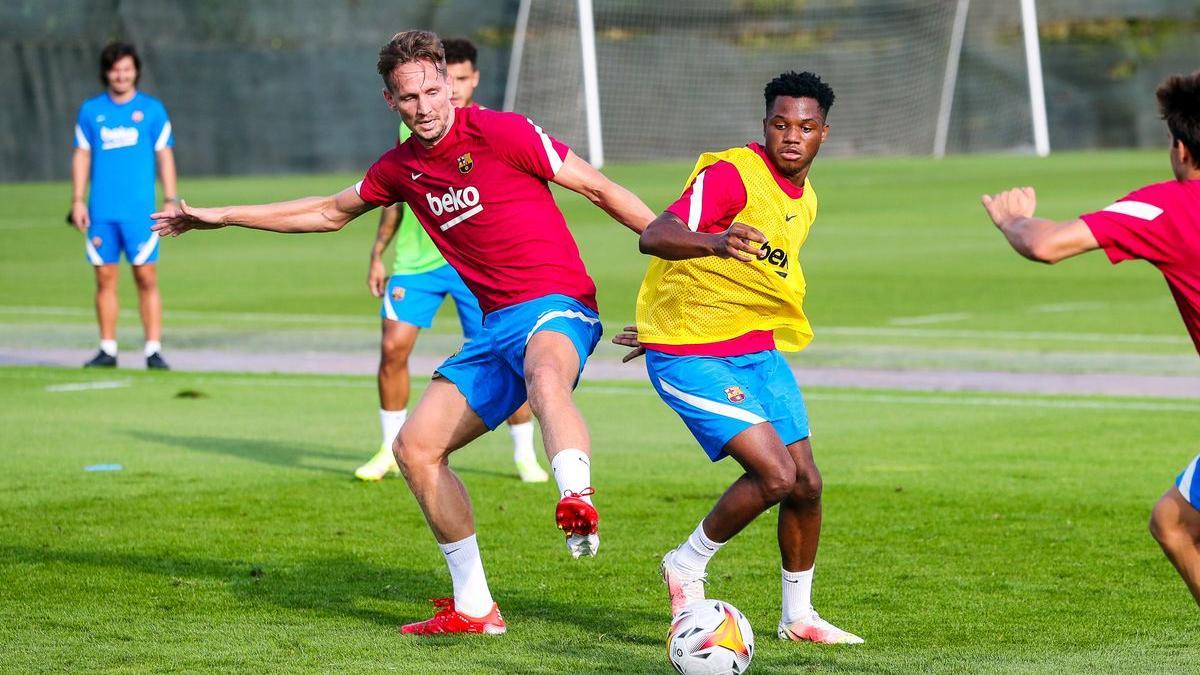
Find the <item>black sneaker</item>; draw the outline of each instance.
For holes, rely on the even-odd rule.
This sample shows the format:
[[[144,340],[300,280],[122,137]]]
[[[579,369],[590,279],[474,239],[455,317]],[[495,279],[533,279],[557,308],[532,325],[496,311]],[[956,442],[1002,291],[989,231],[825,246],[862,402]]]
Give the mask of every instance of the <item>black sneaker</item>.
[[[115,368],[117,365],[117,356],[111,355],[100,349],[94,357],[83,365],[84,368]]]
[[[169,370],[170,368],[159,352],[155,352],[146,358],[146,367],[150,370]]]

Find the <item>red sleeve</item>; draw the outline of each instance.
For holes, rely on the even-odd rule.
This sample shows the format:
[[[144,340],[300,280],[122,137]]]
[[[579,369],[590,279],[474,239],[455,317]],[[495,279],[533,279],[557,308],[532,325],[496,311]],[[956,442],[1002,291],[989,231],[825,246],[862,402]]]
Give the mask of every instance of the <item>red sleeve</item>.
[[[736,167],[725,161],[719,161],[701,171],[678,200],[665,210],[675,215],[694,231],[705,233],[721,232],[729,227],[738,213],[744,209],[747,202],[747,193]]]
[[[1160,185],[1152,185],[1133,192],[1101,210],[1082,215],[1081,219],[1086,223],[1100,245],[1114,264],[1127,260],[1140,259],[1156,264],[1166,264],[1172,262],[1179,250],[1178,239],[1169,212],[1170,194]]]
[[[394,190],[392,177],[395,173],[395,168],[390,160],[391,150],[379,158],[367,171],[363,179],[355,187],[360,197],[364,202],[376,206],[389,206],[403,200],[399,193]]]
[[[491,147],[504,162],[517,169],[547,181],[551,180],[558,172],[570,151],[569,147],[549,134],[531,120],[519,114],[490,111],[476,111],[477,115],[486,116],[487,121],[483,131]]]

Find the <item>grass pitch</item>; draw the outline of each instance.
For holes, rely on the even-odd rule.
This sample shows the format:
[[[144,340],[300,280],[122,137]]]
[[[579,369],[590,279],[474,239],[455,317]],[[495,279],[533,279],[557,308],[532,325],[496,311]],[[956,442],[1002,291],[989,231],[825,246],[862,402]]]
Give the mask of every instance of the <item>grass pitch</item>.
[[[552,524],[553,488],[516,482],[503,432],[486,437],[453,459],[474,497],[484,560],[511,631],[501,639],[413,640],[398,636],[399,624],[429,616],[428,598],[449,593],[449,575],[403,482],[358,485],[349,474],[378,444],[374,385],[369,378],[6,369],[0,376],[0,671],[115,671],[665,672],[666,594],[656,575],[659,556],[686,535],[736,473],[729,461],[710,466],[678,420],[642,382],[586,382],[577,396],[593,431],[604,543],[598,559],[570,562]],[[754,672],[1191,672],[1197,660],[1195,605],[1144,529],[1150,506],[1196,449],[1200,401],[904,393],[808,390],[817,457],[826,478],[826,519],[815,584],[815,603],[826,617],[868,639],[860,648],[819,648],[775,642],[779,588],[773,514],[760,519],[714,559],[709,593],[744,610],[759,635]],[[1161,277],[1146,264],[1111,265],[1096,253],[1048,270],[1010,252],[976,203],[980,193],[1023,183],[1039,188],[1042,215],[1061,219],[1103,206],[1135,187],[1169,177],[1163,152],[1121,152],[1054,156],[819,161],[812,176],[822,210],[802,257],[817,340],[796,362],[861,366],[1200,373]],[[243,231],[197,233],[164,243],[162,271],[167,349],[371,350],[378,336],[377,304],[365,291],[366,257],[377,221],[369,215],[337,235],[290,237]],[[78,234],[61,224],[68,192],[63,184],[1,185],[0,352],[6,347],[93,349],[92,280]],[[607,335],[629,320],[644,265],[630,234],[572,195],[561,200],[597,284]],[[360,175],[183,180],[180,193],[197,205],[282,199],[341,190]],[[613,166],[609,172],[659,210],[675,197],[690,165]],[[417,347],[446,354],[458,343],[448,311]],[[121,337],[127,355],[138,345],[132,286],[125,278]],[[118,472],[84,472],[85,465],[121,463]]]
[[[585,384],[578,397],[593,430],[603,541],[598,558],[571,562],[553,526],[554,489],[522,484],[512,475],[506,434],[493,434],[455,456],[453,464],[472,492],[485,564],[511,630],[502,638],[414,639],[398,635],[399,624],[428,616],[427,598],[448,594],[449,575],[402,480],[356,484],[349,472],[375,448],[372,383],[368,378],[131,373],[89,374],[47,369],[0,369],[0,418],[5,440],[0,495],[0,670],[137,671],[666,672],[667,601],[656,571],[660,554],[683,539],[736,473],[730,461],[711,466],[672,413],[642,383]],[[826,480],[824,528],[814,598],[823,615],[867,638],[863,647],[826,648],[775,641],[780,593],[773,513],[760,518],[710,564],[710,593],[744,610],[758,634],[755,672],[1000,672],[1016,671],[1187,672],[1200,654],[1194,643],[1195,605],[1144,529],[1148,508],[1196,446],[1200,404],[1138,400],[926,395],[810,390],[816,454]],[[84,466],[119,462],[122,471],[89,473]]]

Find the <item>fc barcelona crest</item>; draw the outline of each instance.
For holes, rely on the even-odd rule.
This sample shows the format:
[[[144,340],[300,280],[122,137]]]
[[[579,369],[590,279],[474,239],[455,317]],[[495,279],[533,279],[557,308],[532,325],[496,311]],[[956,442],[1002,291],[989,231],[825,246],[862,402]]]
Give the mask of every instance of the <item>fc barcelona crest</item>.
[[[468,174],[473,168],[473,160],[470,153],[467,153],[457,157],[458,169],[461,174]]]
[[[391,290],[391,297],[393,301],[401,301],[405,296],[405,290],[403,287],[395,286]]]
[[[724,392],[728,400],[732,403],[740,403],[744,401],[746,397],[740,387],[736,386],[732,386],[725,389]]]

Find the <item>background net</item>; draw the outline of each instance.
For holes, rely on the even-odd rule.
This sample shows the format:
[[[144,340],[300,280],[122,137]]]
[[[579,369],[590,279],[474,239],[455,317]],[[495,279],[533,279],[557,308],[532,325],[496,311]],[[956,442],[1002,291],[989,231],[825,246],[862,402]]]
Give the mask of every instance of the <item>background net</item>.
[[[81,101],[102,91],[96,75],[99,50],[112,38],[134,41],[144,57],[142,90],[162,99],[171,113],[182,175],[362,170],[390,143],[398,121],[382,104],[374,68],[378,46],[399,29],[421,28],[470,37],[479,45],[483,79],[476,99],[492,108],[501,106],[519,0],[257,0],[240,3],[215,0],[8,0],[0,4],[0,79],[8,95],[0,111],[0,181],[67,178],[74,120]],[[594,0],[602,123],[607,160],[692,159],[700,150],[737,145],[760,136],[762,84],[785,69],[808,69],[820,73],[837,91],[828,154],[930,154],[957,0],[695,0],[655,3],[632,0]],[[1051,147],[1056,150],[1161,145],[1165,135],[1154,108],[1152,90],[1165,75],[1200,68],[1200,4],[1177,0],[1038,0]],[[949,152],[1027,150],[1032,136],[1018,0],[970,0],[948,140]],[[529,27],[514,105],[586,155],[578,22],[575,0],[531,0]]]

